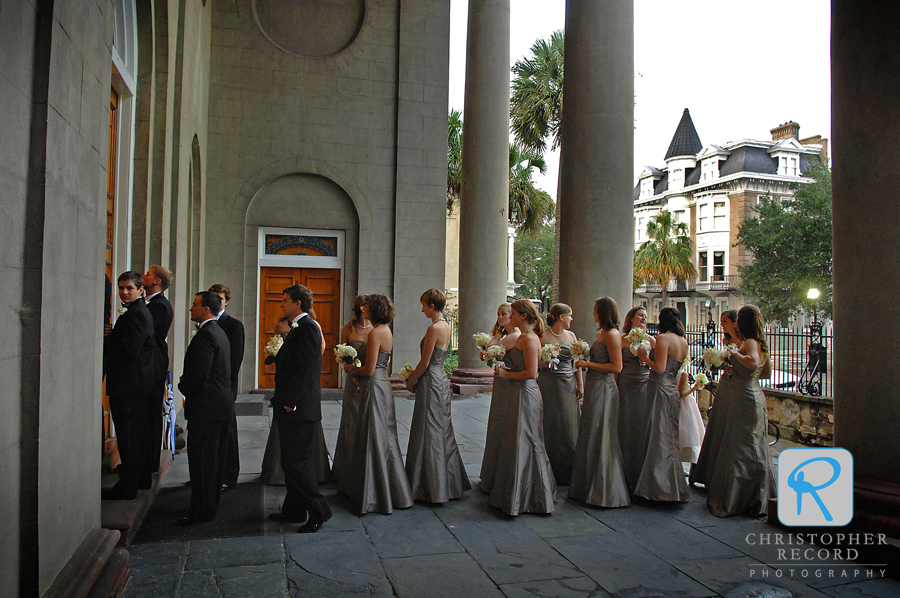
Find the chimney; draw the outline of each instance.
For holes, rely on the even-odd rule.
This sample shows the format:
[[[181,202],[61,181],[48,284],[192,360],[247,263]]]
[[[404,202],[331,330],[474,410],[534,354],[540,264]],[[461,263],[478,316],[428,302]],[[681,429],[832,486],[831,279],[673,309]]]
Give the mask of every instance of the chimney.
[[[799,124],[793,121],[789,121],[770,130],[772,137],[772,141],[775,142],[790,138],[799,139]]]

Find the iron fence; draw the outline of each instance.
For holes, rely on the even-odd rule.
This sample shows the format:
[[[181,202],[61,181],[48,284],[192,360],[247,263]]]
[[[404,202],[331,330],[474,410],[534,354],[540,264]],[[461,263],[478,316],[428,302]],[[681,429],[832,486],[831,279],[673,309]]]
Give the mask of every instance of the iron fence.
[[[448,349],[448,353],[454,353],[458,351],[459,347],[459,342],[458,315],[455,313],[445,313],[444,316],[451,328],[451,332],[450,343]]]

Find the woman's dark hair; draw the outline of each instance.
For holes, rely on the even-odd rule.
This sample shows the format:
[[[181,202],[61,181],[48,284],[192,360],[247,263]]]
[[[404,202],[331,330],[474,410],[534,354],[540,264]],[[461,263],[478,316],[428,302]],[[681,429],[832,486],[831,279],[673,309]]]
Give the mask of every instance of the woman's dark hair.
[[[443,311],[446,304],[446,296],[440,289],[432,288],[423,293],[419,300],[425,305],[431,306],[431,308],[437,311]]]
[[[743,340],[752,339],[757,341],[760,347],[760,352],[768,354],[768,345],[764,329],[764,322],[758,307],[754,305],[744,305],[738,312],[736,326],[738,334]]]
[[[607,296],[598,298],[595,302],[595,310],[597,314],[600,328],[606,330],[619,329],[619,316],[617,303],[613,298]]]
[[[389,297],[382,294],[375,293],[366,296],[365,303],[368,308],[370,319],[374,325],[390,323],[394,317],[394,306]]]
[[[562,316],[573,314],[571,307],[569,305],[561,303],[557,303],[552,305],[546,317],[547,327],[552,327],[557,323]]]
[[[734,309],[725,311],[721,315],[722,317],[726,317],[733,323],[737,323],[738,314],[738,310]],[[724,332],[724,341],[726,345],[733,343],[735,339],[732,338],[730,333]]]
[[[527,299],[519,299],[512,303],[511,309],[517,312],[525,317],[529,324],[533,324],[533,330],[539,338],[542,337],[544,330],[544,323],[539,314],[536,307],[533,302]]]
[[[351,319],[351,323],[355,325],[360,325],[362,320],[362,315],[361,308],[365,303],[367,295],[357,295],[354,299],[352,309],[353,316]]]
[[[685,336],[685,329],[681,319],[680,311],[672,307],[665,307],[659,312],[658,323],[658,330],[660,334],[668,332],[672,332],[683,337]]]
[[[627,333],[631,331],[632,326],[632,322],[636,315],[640,311],[647,311],[645,307],[641,306],[636,306],[629,310],[626,315],[624,319],[622,324],[622,328],[623,332]]]

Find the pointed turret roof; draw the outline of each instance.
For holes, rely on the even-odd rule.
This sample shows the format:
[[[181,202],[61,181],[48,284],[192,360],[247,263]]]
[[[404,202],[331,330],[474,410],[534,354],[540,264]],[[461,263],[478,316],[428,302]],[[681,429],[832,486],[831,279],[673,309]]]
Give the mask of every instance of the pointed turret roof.
[[[688,109],[685,108],[683,115],[670,144],[664,160],[677,156],[696,155],[703,147],[693,123]]]

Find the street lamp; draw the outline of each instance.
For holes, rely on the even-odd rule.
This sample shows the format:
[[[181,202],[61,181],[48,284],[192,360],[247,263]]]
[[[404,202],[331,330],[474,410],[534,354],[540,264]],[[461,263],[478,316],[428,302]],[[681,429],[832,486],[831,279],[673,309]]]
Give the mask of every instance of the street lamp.
[[[708,320],[706,326],[707,343],[706,346],[711,347],[714,345],[713,338],[714,337],[716,324],[712,317],[712,308],[716,305],[715,299],[709,298],[704,302],[704,306],[707,308],[708,316]]]
[[[817,313],[816,302],[820,295],[818,288],[810,288],[806,298],[810,300],[813,313],[813,320],[810,326],[811,339],[808,350],[808,361],[801,376],[798,387],[800,394],[807,394],[811,396],[820,396],[822,387],[822,374],[827,370],[827,350],[821,341],[823,326],[817,319]]]

